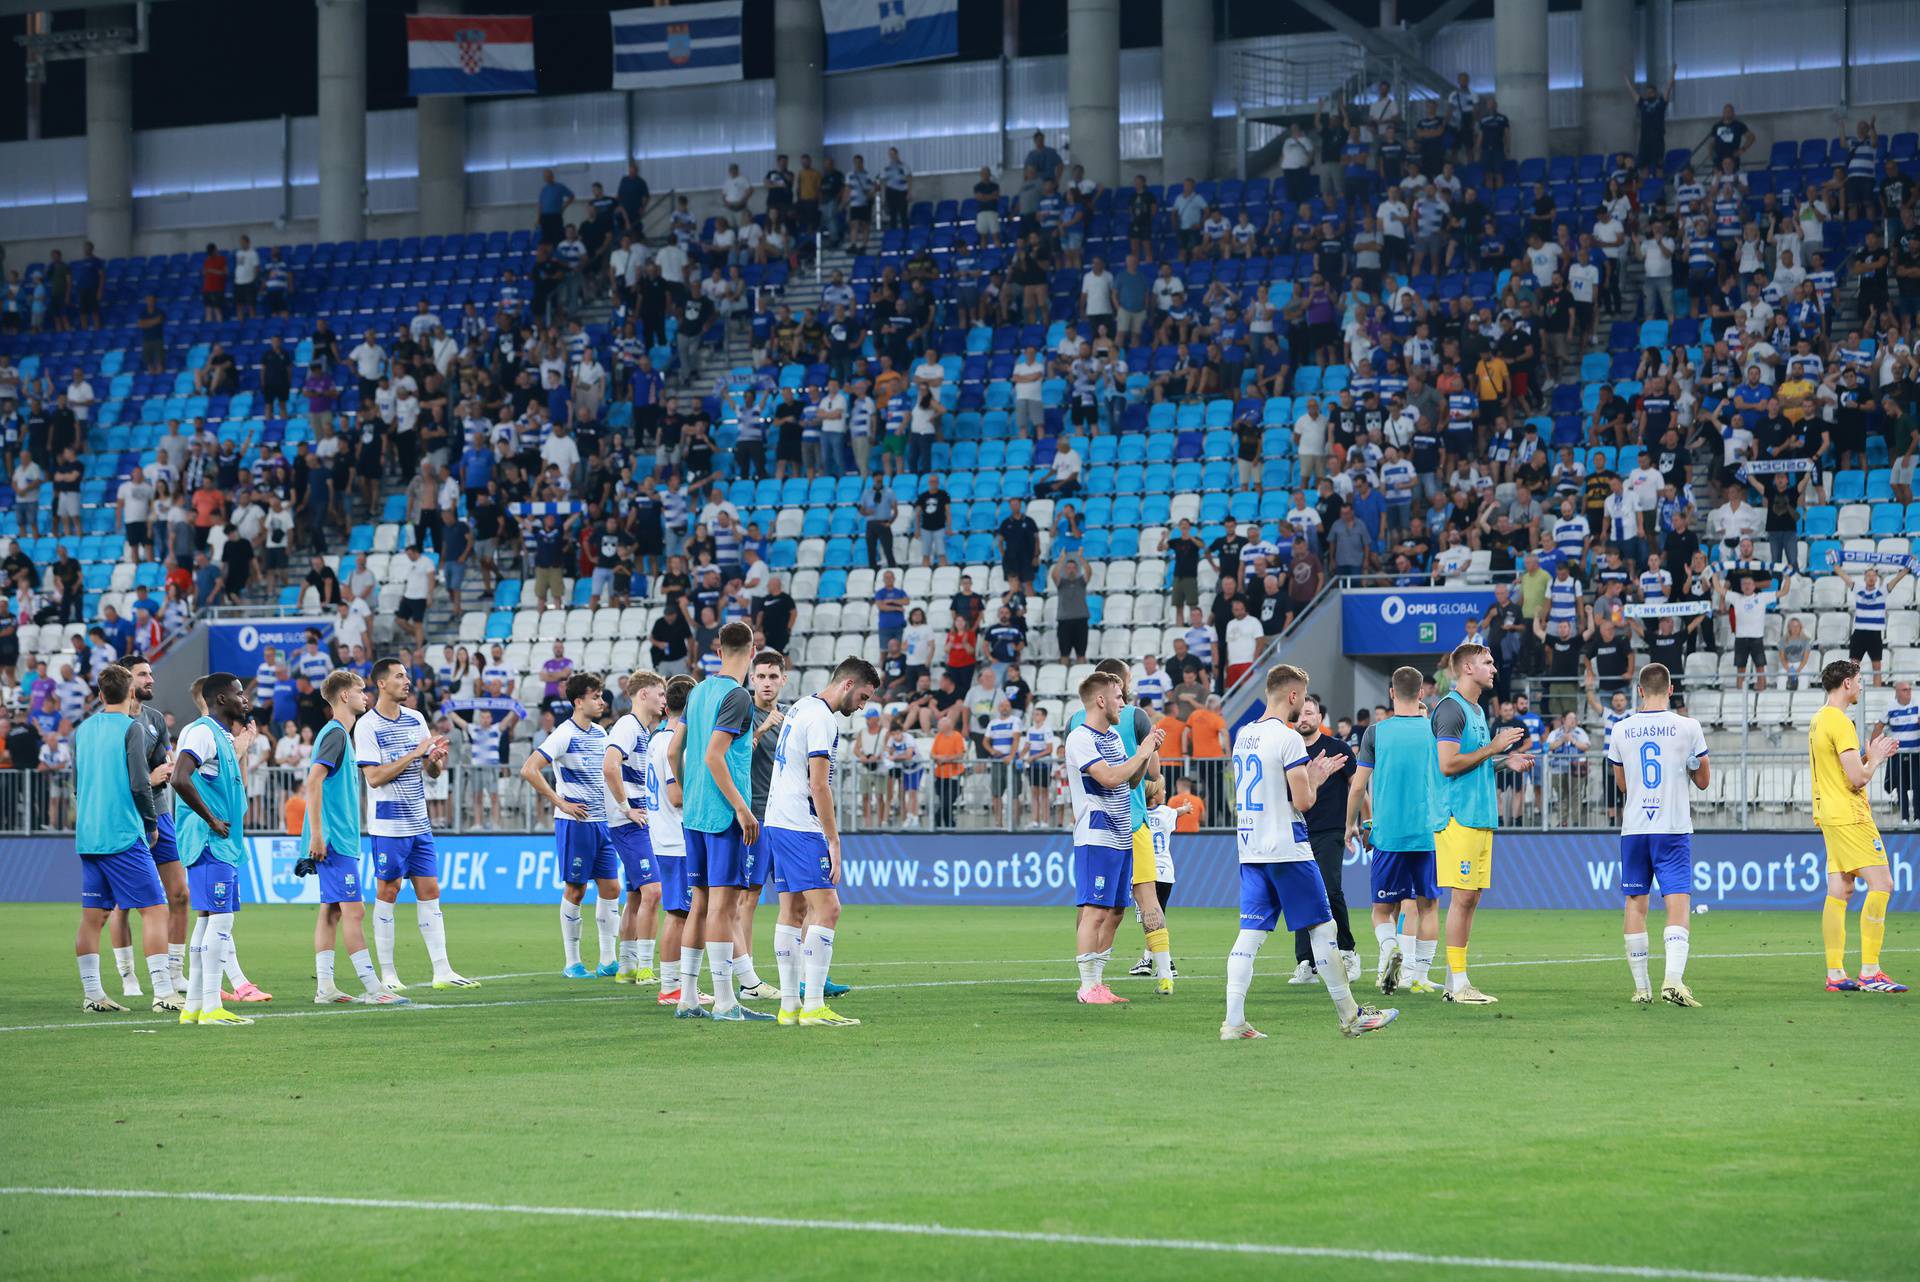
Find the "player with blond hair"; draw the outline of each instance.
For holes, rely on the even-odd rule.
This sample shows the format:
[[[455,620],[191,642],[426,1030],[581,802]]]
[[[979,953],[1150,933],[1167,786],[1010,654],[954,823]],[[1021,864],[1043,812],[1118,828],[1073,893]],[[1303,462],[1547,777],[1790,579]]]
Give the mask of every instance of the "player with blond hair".
[[[1828,991],[1907,992],[1907,986],[1891,979],[1879,965],[1892,882],[1886,848],[1872,816],[1867,790],[1883,764],[1897,751],[1897,741],[1884,733],[1861,749],[1856,728],[1846,711],[1860,699],[1862,682],[1859,662],[1849,659],[1828,663],[1820,674],[1827,702],[1814,716],[1809,735],[1814,821],[1822,832],[1827,853],[1827,888],[1822,921]],[[1861,964],[1858,980],[1849,977],[1845,969],[1846,915],[1856,879],[1866,881],[1867,891],[1861,911]]]

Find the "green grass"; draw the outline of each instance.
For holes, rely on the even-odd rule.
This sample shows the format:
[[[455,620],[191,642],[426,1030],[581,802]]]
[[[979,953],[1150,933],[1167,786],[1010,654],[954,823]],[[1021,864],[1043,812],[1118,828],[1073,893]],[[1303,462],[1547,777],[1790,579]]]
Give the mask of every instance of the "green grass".
[[[1068,953],[1071,913],[1041,909],[851,908],[841,924],[834,975],[857,989],[838,1006],[867,1023],[846,1031],[675,1022],[654,1006],[652,991],[560,979],[552,908],[450,906],[452,960],[469,975],[508,975],[415,1011],[311,1007],[311,910],[249,908],[236,933],[249,974],[278,997],[252,1029],[186,1029],[151,1016],[83,1017],[69,949],[75,909],[7,906],[0,938],[0,1065],[8,1085],[0,1185],[345,1196],[817,1218],[1857,1279],[1914,1278],[1917,996],[1828,995],[1819,990],[1818,919],[1810,913],[1697,917],[1690,981],[1706,1008],[1632,1007],[1616,917],[1598,913],[1484,912],[1474,976],[1503,1003],[1479,1010],[1403,996],[1401,1021],[1357,1042],[1339,1038],[1323,990],[1284,986],[1290,940],[1270,943],[1249,1007],[1267,1042],[1218,1042],[1230,913],[1173,910],[1174,942],[1185,975],[1171,1001],[1121,975],[1127,1008],[1081,1008],[1071,1001],[1071,963],[1039,960]],[[463,1212],[0,1195],[0,1278],[491,1278],[1084,1279],[1273,1276],[1357,1280],[1578,1276],[1563,1271],[1211,1254],[1202,1251]],[[402,911],[402,974],[422,974],[420,940]]]

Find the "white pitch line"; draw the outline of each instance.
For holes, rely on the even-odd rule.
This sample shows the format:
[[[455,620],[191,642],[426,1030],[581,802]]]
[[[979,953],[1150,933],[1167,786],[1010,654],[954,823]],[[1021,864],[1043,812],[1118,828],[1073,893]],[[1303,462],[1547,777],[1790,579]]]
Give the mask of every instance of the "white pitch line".
[[[403,1008],[368,1008],[352,1004],[292,1010],[260,1010],[252,1006],[238,1007],[254,1019],[280,1019],[334,1016],[360,1016],[379,1019],[403,1018],[408,1011],[459,1011],[496,1008],[608,1002],[638,1002],[644,1000],[624,993],[573,997],[549,997],[460,1002],[418,1002]],[[858,992],[960,987],[1079,983],[1074,975],[916,981],[858,985]],[[103,1017],[94,1020],[0,1027],[0,1034],[83,1029],[136,1029],[178,1024],[177,1017],[120,1020]],[[1476,968],[1618,963],[1620,956],[1525,959],[1473,963]],[[1692,960],[1816,957],[1825,955],[1817,951],[1781,951],[1720,954],[1692,954]],[[1039,964],[1070,965],[1069,960],[1043,962],[1001,962],[947,963],[990,965]],[[1290,969],[1256,972],[1256,978],[1276,979],[1291,973]],[[1212,974],[1190,974],[1185,980],[1217,980],[1225,977]],[[1916,949],[1885,949],[1886,953],[1907,953]],[[530,976],[553,975],[557,972],[543,971]]]
[[[1306,1259],[1329,1259],[1377,1264],[1552,1274],[1573,1277],[1609,1277],[1697,1282],[1836,1282],[1832,1279],[1799,1276],[1494,1257],[1477,1257],[1289,1244],[1169,1238],[1129,1237],[969,1227],[929,1223],[735,1215],[667,1209],[634,1209],[347,1197],[96,1188],[0,1186],[0,1195],[98,1199],[104,1198],[463,1213],[558,1218],[698,1224],[782,1230],[810,1230],[858,1234]]]

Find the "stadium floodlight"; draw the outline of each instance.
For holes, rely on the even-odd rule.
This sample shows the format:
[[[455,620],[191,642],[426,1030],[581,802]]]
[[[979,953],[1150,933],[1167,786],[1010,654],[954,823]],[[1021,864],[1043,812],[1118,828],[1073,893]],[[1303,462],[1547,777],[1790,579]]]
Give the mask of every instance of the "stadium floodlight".
[[[14,41],[27,51],[29,63],[36,59],[45,62],[105,56],[145,53],[148,46],[148,4],[145,0],[131,5],[134,20],[132,25],[86,26],[77,29],[39,32],[16,36]]]

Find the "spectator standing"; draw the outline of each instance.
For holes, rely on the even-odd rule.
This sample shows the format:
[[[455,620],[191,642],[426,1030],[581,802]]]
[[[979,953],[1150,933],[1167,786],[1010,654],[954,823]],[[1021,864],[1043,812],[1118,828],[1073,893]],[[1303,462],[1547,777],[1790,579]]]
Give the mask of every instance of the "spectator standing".
[[[1887,783],[1897,797],[1902,823],[1920,822],[1920,701],[1916,701],[1912,680],[1902,678],[1894,683],[1893,702],[1888,706],[1883,720],[1870,738],[1876,738],[1883,734],[1892,735],[1898,748],[1887,764]]]
[[[575,200],[574,192],[557,180],[553,169],[545,169],[542,175],[542,184],[537,198],[539,241],[549,245],[557,245],[563,237],[565,227],[564,212]]]
[[[1087,653],[1090,619],[1088,596],[1089,567],[1083,553],[1075,551],[1062,554],[1053,566],[1051,577],[1056,599],[1056,621],[1058,645],[1061,659],[1068,662],[1084,661]]]

